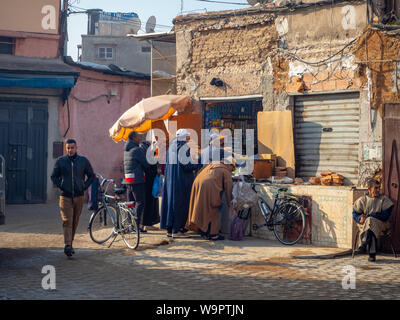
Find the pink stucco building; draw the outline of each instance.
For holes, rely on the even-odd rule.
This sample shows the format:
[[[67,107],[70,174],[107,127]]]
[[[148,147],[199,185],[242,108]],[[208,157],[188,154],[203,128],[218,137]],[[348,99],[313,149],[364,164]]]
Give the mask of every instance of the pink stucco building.
[[[150,77],[144,74],[128,71],[124,71],[115,66],[105,66],[82,62],[77,62],[67,59],[67,63],[81,73],[65,104],[59,108],[59,128],[65,139],[72,138],[77,141],[78,153],[87,157],[90,161],[95,172],[108,178],[112,178],[119,184],[123,177],[123,142],[115,143],[109,135],[109,129],[124,112],[142,99],[150,96]]]

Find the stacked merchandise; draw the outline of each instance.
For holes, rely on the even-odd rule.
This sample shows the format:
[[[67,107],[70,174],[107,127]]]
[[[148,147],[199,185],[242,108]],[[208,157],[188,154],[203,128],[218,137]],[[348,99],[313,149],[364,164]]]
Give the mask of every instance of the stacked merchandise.
[[[242,129],[242,151],[245,155],[246,143],[251,137],[246,137],[246,129],[254,129],[254,139],[253,141],[255,148],[254,152],[257,153],[258,146],[257,145],[257,112],[262,111],[262,106],[261,101],[243,101],[239,102],[229,102],[207,103],[204,112],[204,128],[209,129],[213,129],[215,128],[219,130],[230,129],[233,135],[235,129]]]
[[[280,178],[282,177],[286,177],[287,175],[287,168],[285,167],[275,167],[273,172],[273,176]]]
[[[320,173],[322,177],[312,177],[310,178],[310,182],[315,185],[320,185],[331,186],[329,185],[339,186],[343,185],[344,178],[341,174],[337,174],[328,169],[327,171],[323,172]]]

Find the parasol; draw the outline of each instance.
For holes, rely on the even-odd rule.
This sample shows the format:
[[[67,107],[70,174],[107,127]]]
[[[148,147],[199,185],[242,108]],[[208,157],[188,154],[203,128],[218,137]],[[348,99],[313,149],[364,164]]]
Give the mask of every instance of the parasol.
[[[133,131],[141,132],[145,132],[151,129],[153,121],[166,120],[176,112],[181,112],[185,110],[185,108],[192,105],[192,100],[189,96],[179,95],[161,95],[144,99],[129,109],[123,114],[120,117],[109,130],[110,135],[114,141],[118,142],[122,140],[127,140],[129,133]]]

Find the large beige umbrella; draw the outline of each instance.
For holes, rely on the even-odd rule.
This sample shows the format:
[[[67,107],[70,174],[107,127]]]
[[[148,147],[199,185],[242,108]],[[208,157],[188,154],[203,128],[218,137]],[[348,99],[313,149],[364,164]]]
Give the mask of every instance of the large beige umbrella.
[[[190,97],[182,95],[161,95],[144,99],[126,111],[114,124],[110,129],[109,133],[113,140],[117,142],[128,139],[129,133],[133,131],[141,132],[145,132],[151,129],[152,125],[152,122],[167,119],[177,111],[180,112],[185,110],[185,108],[192,105],[192,100]]]

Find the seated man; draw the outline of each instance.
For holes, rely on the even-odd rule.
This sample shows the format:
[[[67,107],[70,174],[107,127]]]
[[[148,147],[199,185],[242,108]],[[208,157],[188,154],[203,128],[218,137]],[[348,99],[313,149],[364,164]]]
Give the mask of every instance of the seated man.
[[[369,261],[376,261],[376,241],[378,237],[382,236],[389,227],[388,219],[389,219],[393,206],[393,202],[385,195],[380,195],[380,183],[374,179],[368,180],[368,193],[360,198],[354,203],[353,212],[353,217],[356,222],[359,229],[359,235],[357,242],[358,252],[366,252],[368,248],[369,257]]]

